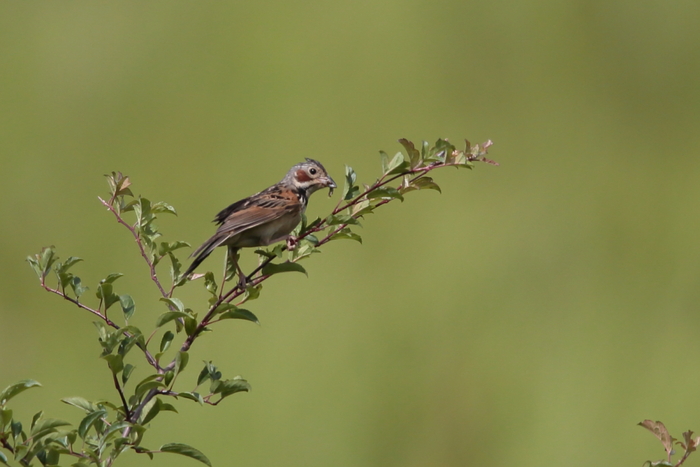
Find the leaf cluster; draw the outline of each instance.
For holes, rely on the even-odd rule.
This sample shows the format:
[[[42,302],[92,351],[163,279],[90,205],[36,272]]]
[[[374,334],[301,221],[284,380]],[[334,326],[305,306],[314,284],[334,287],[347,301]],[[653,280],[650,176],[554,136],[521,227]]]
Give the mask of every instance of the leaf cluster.
[[[681,441],[671,436],[663,423],[659,421],[655,421],[647,419],[637,424],[643,427],[650,431],[662,443],[667,456],[665,460],[653,461],[646,461],[643,465],[651,467],[659,466],[670,467],[679,467],[684,463],[692,452],[695,452],[700,444],[700,436],[693,438],[693,431],[688,430],[682,434],[683,440]],[[676,454],[674,444],[680,446],[684,452],[680,459],[675,463],[672,462],[672,456]]]

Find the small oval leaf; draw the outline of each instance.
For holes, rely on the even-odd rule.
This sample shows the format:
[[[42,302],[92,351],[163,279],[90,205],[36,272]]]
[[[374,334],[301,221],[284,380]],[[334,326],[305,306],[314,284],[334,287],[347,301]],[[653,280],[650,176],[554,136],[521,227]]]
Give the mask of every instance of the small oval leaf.
[[[263,267],[262,272],[263,275],[271,275],[284,272],[300,272],[308,275],[304,267],[297,263],[287,261],[287,262],[277,264],[269,263]]]
[[[8,401],[20,393],[32,387],[37,387],[42,385],[34,380],[28,379],[26,380],[22,380],[5,388],[0,394],[0,405],[4,405]]]
[[[159,451],[164,452],[175,453],[189,457],[199,461],[205,464],[210,467],[212,467],[211,463],[207,457],[200,451],[188,445],[180,443],[169,443],[160,447]]]

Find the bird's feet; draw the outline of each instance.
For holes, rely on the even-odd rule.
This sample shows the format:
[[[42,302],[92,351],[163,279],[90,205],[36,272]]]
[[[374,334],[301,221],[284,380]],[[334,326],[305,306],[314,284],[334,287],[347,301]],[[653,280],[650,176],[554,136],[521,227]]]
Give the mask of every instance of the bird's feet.
[[[241,291],[245,291],[247,287],[248,283],[246,276],[242,271],[239,271],[238,276],[239,277],[238,282],[238,286]]]

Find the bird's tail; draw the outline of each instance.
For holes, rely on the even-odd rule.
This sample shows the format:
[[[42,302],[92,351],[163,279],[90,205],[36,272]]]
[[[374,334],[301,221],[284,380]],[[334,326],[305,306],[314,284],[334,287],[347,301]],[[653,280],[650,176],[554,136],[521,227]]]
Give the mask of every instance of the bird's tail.
[[[183,277],[187,277],[212,253],[214,249],[221,245],[228,237],[224,236],[214,235],[190,255],[190,257],[195,257],[191,264],[182,276]]]

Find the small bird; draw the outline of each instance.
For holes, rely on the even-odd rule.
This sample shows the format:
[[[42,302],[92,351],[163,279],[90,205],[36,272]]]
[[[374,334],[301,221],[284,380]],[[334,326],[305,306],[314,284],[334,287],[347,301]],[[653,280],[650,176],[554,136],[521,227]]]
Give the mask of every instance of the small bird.
[[[229,257],[234,263],[239,275],[239,285],[245,288],[245,276],[238,265],[237,258],[239,248],[266,246],[285,239],[300,222],[311,194],[322,188],[329,188],[331,195],[336,185],[321,163],[306,157],[306,161],[293,166],[281,181],[262,191],[232,204],[218,213],[213,221],[220,225],[215,234],[192,253],[195,258],[182,277],[187,277],[209,256],[216,247],[227,246]]]

